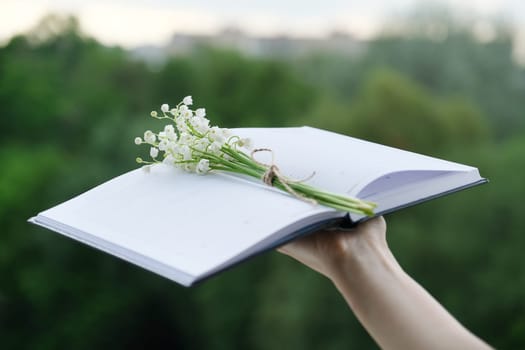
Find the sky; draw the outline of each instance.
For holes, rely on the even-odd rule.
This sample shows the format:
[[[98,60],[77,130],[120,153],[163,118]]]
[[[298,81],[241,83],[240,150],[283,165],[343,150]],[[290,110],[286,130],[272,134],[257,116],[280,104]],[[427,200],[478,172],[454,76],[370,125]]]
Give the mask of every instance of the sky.
[[[34,26],[47,13],[73,14],[79,19],[82,30],[105,44],[112,45],[120,45],[128,48],[146,44],[161,45],[167,42],[174,32],[209,34],[227,27],[237,27],[252,35],[263,36],[273,36],[277,35],[321,37],[335,30],[350,32],[359,38],[366,39],[375,35],[385,20],[400,15],[418,6],[426,4],[443,4],[465,14],[479,16],[503,16],[521,27],[525,22],[525,0],[388,0],[325,0],[321,1],[303,0],[183,0],[179,1],[157,0],[93,0],[89,1],[73,0],[0,0],[0,42],[4,42],[14,35],[25,32]]]

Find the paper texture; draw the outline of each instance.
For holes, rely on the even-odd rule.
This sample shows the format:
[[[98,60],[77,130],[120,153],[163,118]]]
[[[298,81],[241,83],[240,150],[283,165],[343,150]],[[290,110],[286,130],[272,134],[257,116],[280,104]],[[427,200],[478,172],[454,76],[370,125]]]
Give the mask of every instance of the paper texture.
[[[303,202],[286,195],[281,195],[257,186],[250,186],[219,175],[200,176],[186,173],[164,165],[153,166],[151,173],[145,173],[140,169],[124,175],[98,187],[63,204],[45,211],[41,215],[84,232],[93,233],[107,241],[117,244],[125,249],[134,251],[196,276],[231,258],[285,226],[320,212],[334,212],[333,210]]]

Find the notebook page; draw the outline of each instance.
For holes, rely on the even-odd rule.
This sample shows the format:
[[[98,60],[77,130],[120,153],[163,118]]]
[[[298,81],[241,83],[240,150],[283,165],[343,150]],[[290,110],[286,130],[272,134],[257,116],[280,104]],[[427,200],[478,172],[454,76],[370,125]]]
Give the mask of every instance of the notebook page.
[[[356,195],[367,184],[379,177],[391,173],[407,170],[441,172],[468,172],[476,169],[464,165],[390,147],[310,127],[298,128],[248,129],[235,129],[238,134],[246,137],[250,137],[255,148],[269,148],[273,150],[275,162],[282,172],[293,179],[303,179],[315,172],[314,176],[305,182],[314,186],[330,191],[342,194]],[[257,159],[267,162],[271,162],[270,154],[256,154]]]
[[[219,265],[289,224],[312,215],[333,210],[303,202],[289,196],[275,193],[269,188],[250,186],[241,181],[235,181],[225,176],[210,174],[203,176],[185,173],[172,167],[158,165],[148,174],[139,169],[123,175],[97,187],[73,199],[39,214],[97,237],[195,276],[202,274]]]

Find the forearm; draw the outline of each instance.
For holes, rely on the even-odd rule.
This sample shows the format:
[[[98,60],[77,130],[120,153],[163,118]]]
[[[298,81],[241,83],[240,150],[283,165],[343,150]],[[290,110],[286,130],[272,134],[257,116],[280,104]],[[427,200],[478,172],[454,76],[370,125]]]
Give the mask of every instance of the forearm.
[[[363,241],[359,245],[339,269],[333,274],[332,279],[360,321],[380,346],[385,349],[484,349],[489,347],[466,329],[458,322],[426,291],[402,270],[388,249],[373,242]]]

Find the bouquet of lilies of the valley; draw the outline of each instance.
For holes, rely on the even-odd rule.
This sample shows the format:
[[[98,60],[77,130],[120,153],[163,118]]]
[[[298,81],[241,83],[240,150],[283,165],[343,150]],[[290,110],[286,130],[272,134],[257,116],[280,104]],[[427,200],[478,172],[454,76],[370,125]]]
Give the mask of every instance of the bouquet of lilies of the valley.
[[[147,161],[141,158],[136,159],[138,163],[143,164],[144,170],[149,171],[153,164],[162,163],[178,167],[190,172],[205,174],[211,171],[222,171],[250,176],[260,180],[269,185],[280,189],[301,200],[334,208],[341,211],[372,215],[375,207],[374,203],[332,193],[321,190],[308,185],[301,181],[292,180],[281,174],[278,167],[274,164],[266,164],[259,162],[254,158],[254,154],[261,151],[274,152],[269,149],[251,149],[250,140],[235,135],[228,129],[215,126],[210,127],[204,107],[193,110],[189,107],[193,104],[192,97],[188,96],[174,108],[170,108],[168,104],[162,104],[160,114],[152,110],[151,117],[158,119],[165,119],[169,121],[162,131],[155,133],[149,130],[145,132],[143,138],[136,136],[135,141],[136,145],[146,144],[150,146],[150,152],[151,160]]]

